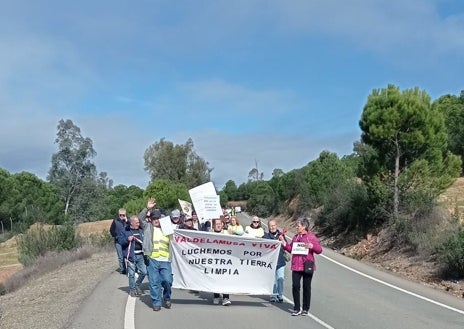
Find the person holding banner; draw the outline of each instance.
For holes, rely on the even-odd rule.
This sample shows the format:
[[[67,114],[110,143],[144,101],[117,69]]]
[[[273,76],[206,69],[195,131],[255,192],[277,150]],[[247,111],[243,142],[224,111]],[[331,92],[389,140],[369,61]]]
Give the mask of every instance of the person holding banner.
[[[270,302],[273,303],[277,302],[281,303],[283,302],[284,280],[286,260],[284,255],[285,251],[282,246],[280,249],[276,268],[275,275],[275,281],[273,287],[273,294],[270,299]],[[276,220],[268,220],[268,227],[269,231],[264,234],[263,238],[268,239],[275,240],[279,240],[279,238],[282,234],[278,228]],[[285,235],[285,230],[283,232]]]
[[[315,260],[314,253],[319,254],[322,252],[322,248],[318,240],[314,234],[309,231],[309,221],[305,218],[301,218],[296,220],[296,227],[297,233],[289,244],[285,239],[283,234],[279,238],[285,250],[292,254],[291,262],[292,278],[292,292],[294,304],[294,308],[291,315],[294,316],[302,315],[307,316],[310,308],[311,294],[311,284],[315,268]],[[303,307],[301,310],[300,297],[300,289],[301,279],[303,282],[303,287],[302,291],[303,299]],[[307,264],[311,265],[309,270],[304,269]]]
[[[227,230],[229,234],[234,235],[238,235],[240,236],[244,234],[244,231],[242,226],[239,222],[237,218],[238,217],[232,216],[230,219],[230,225],[228,225]]]
[[[258,216],[254,216],[252,219],[251,224],[247,226],[246,225],[245,231],[248,235],[259,238],[263,237],[264,233],[265,233],[263,228],[261,226],[261,221],[259,217]]]
[[[118,243],[122,246],[122,250],[126,260],[126,266],[128,274],[129,286],[129,293],[131,297],[138,297],[142,295],[142,290],[139,288],[147,273],[146,267],[144,261],[142,246],[143,236],[143,229],[140,228],[140,222],[138,216],[131,216],[129,225],[122,231],[120,233],[118,237]],[[136,271],[139,275],[136,281],[135,279],[135,275]]]
[[[150,213],[151,224],[147,224],[144,231],[143,246],[143,251],[145,256],[148,256],[148,275],[150,291],[150,294],[154,311],[161,311],[162,299],[164,302],[164,308],[171,309],[171,290],[173,279],[170,250],[170,236],[163,233],[160,222],[161,214],[160,210],[154,209]]]
[[[220,218],[216,218],[212,220],[213,233],[217,233],[222,234],[227,234],[227,231],[223,230],[223,220]],[[222,304],[223,306],[227,306],[231,305],[230,297],[229,294],[227,294],[223,293],[223,299]],[[219,303],[220,293],[214,293],[213,298],[213,304],[218,305]]]

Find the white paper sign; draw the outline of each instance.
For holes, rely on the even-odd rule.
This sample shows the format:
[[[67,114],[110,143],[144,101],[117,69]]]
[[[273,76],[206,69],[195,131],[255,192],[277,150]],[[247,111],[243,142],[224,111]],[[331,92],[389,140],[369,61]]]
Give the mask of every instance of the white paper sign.
[[[160,218],[160,223],[161,229],[164,235],[170,235],[174,233],[173,225],[169,216],[165,216],[165,217]]]
[[[173,288],[222,293],[264,295],[272,295],[277,263],[280,250],[280,242],[275,240],[261,239],[210,232],[176,229],[170,243],[172,252]]]
[[[216,194],[216,190],[212,182],[209,182],[196,187],[189,190],[189,194],[200,222],[202,223],[209,219],[215,218],[219,218],[222,214],[222,209],[219,200],[219,196]]]
[[[292,254],[303,255],[307,255],[309,251],[309,249],[306,249],[305,244],[304,242],[293,242],[292,247]]]

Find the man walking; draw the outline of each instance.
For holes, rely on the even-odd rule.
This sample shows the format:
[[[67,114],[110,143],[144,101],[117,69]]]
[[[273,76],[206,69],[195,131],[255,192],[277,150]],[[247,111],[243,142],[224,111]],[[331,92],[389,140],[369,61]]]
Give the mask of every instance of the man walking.
[[[118,241],[118,237],[121,232],[124,231],[127,223],[127,219],[126,210],[122,207],[118,212],[118,217],[114,218],[110,227],[110,234],[114,239],[114,243],[117,255],[119,268],[118,266],[117,271],[122,274],[126,274],[126,269],[123,252],[121,244]]]
[[[170,237],[164,234],[161,228],[160,222],[161,214],[159,210],[156,209],[151,211],[150,216],[151,223],[147,224],[144,230],[143,249],[145,257],[148,257],[148,277],[153,309],[155,311],[160,311],[163,304],[166,309],[171,309],[171,288],[173,279],[170,255],[170,246],[169,248]]]

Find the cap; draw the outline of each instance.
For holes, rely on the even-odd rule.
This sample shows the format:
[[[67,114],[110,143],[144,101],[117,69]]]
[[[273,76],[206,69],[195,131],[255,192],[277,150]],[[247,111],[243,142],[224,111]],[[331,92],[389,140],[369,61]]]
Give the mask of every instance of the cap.
[[[177,209],[173,210],[171,213],[171,217],[180,217],[180,211]]]
[[[151,210],[150,217],[151,219],[155,218],[159,218],[157,219],[161,218],[161,212],[158,210],[153,210],[152,212]]]

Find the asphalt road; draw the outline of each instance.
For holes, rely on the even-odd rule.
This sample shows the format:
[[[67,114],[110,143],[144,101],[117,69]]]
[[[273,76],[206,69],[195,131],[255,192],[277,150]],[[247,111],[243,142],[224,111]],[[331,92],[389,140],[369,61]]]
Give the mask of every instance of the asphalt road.
[[[147,292],[139,299],[127,297],[127,278],[117,273],[112,273],[107,280],[101,282],[79,311],[70,327],[75,329],[94,328],[107,329],[122,328],[127,329],[164,328],[191,328],[220,329],[254,328],[281,329],[290,326],[294,329],[307,328],[361,329],[365,328],[452,329],[464,329],[464,301],[444,293],[400,278],[349,258],[337,254],[326,248],[317,258],[317,270],[313,278],[310,316],[291,317],[289,311],[293,306],[291,294],[291,278],[290,269],[286,268],[285,299],[283,304],[272,304],[268,302],[268,296],[253,296],[231,295],[232,305],[226,307],[212,304],[212,293],[198,293],[174,289],[172,296],[172,308],[154,312],[151,307],[151,302],[146,281],[142,286]],[[240,214],[241,223],[245,226],[250,219],[244,214]]]

